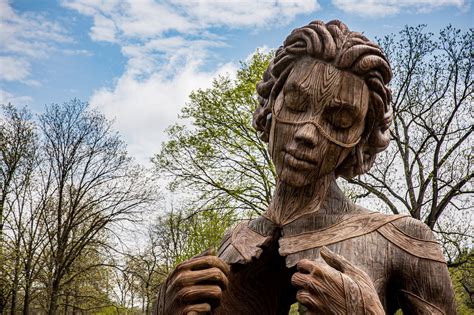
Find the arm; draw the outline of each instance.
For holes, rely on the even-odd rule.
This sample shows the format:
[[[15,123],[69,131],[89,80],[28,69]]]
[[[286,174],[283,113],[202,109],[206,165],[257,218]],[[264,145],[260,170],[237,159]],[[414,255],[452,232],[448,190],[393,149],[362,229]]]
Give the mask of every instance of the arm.
[[[438,262],[417,259],[418,261],[413,261],[405,265],[408,272],[405,275],[404,280],[399,290],[397,295],[400,306],[405,314],[445,314],[447,315],[456,314],[455,298],[449,273],[446,265]]]
[[[411,218],[408,218],[393,225],[399,230],[398,240],[403,238],[404,242],[399,242],[397,247],[404,251],[400,251],[396,263],[396,273],[400,275],[399,279],[397,296],[400,306],[405,314],[456,314],[455,298],[450,277],[449,272],[440,248],[432,232],[426,225],[419,221]],[[398,236],[393,233],[392,241]],[[415,248],[421,248],[422,252],[418,252]],[[427,255],[430,250],[433,254]],[[422,258],[420,254],[424,254]]]

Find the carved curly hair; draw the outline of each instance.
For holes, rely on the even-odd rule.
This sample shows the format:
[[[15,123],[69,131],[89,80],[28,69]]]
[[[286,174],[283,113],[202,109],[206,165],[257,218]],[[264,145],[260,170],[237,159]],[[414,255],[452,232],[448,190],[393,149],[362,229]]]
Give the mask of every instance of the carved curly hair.
[[[304,56],[310,56],[316,59],[332,65],[338,69],[352,72],[364,80],[368,87],[370,95],[369,102],[369,109],[366,116],[365,128],[359,142],[348,156],[336,169],[336,175],[346,178],[350,178],[367,172],[374,163],[376,155],[387,148],[389,141],[389,127],[392,119],[391,98],[390,89],[386,86],[393,75],[388,61],[378,45],[370,41],[360,33],[350,31],[346,25],[336,20],[325,24],[321,21],[314,21],[303,27],[293,30],[284,43],[278,50],[257,86],[259,105],[254,113],[253,125],[262,140],[268,142],[271,123],[271,117],[272,107],[296,62]]]

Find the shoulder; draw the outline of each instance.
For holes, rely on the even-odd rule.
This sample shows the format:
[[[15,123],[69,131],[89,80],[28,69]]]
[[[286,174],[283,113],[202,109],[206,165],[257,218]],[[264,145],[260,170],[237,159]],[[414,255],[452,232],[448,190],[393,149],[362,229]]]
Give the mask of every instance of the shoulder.
[[[432,242],[437,242],[437,241],[432,231],[426,224],[419,220],[408,216],[393,222],[393,225],[406,235],[412,238]]]
[[[393,245],[410,256],[414,259],[415,257],[419,259],[442,263],[445,264],[445,260],[441,248],[432,232],[427,225],[420,221],[411,217],[406,216],[404,217],[400,217],[378,228],[376,231],[389,241]]]
[[[246,264],[257,258],[261,255],[263,248],[275,237],[274,233],[275,227],[273,223],[264,217],[259,217],[253,220],[246,220],[239,223],[231,230],[227,231],[218,249],[217,254],[220,258],[230,264]]]

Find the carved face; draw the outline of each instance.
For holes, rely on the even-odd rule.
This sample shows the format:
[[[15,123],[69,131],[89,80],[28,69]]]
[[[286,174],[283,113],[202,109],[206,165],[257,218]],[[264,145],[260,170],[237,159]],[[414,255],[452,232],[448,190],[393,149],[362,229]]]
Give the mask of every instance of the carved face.
[[[334,171],[347,155],[363,133],[365,122],[365,118],[368,108],[369,92],[366,84],[362,79],[351,73],[339,70],[332,66],[310,58],[304,58],[296,63],[285,84],[274,103],[272,123],[272,128],[270,132],[269,149],[278,175],[281,180],[293,186],[300,187],[305,186]]]

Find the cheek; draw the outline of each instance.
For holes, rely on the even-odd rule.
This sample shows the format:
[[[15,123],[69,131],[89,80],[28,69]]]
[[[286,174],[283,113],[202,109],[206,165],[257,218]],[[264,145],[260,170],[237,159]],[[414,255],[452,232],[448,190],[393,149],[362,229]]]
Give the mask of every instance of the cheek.
[[[273,120],[269,138],[268,146],[268,150],[270,155],[273,159],[277,158],[278,152],[284,148],[287,143],[291,142],[297,129],[295,125],[281,124],[275,125],[275,120]]]
[[[325,152],[321,152],[324,156],[319,173],[321,176],[326,175],[334,171],[337,167],[345,158],[349,154],[351,150],[350,148],[343,148],[339,146],[332,143],[328,143]]]
[[[327,140],[327,145],[326,150],[321,168],[320,174],[324,175],[329,173],[335,170],[344,160],[350,153],[354,147],[346,148],[335,144]],[[349,130],[342,132],[337,133],[335,132],[331,135],[336,139],[344,143],[350,143],[355,142],[359,138],[363,131],[364,127],[364,123],[360,123],[355,126]]]

